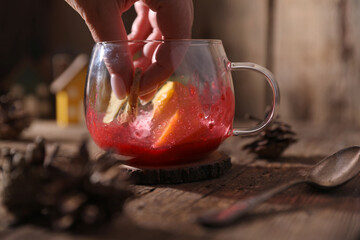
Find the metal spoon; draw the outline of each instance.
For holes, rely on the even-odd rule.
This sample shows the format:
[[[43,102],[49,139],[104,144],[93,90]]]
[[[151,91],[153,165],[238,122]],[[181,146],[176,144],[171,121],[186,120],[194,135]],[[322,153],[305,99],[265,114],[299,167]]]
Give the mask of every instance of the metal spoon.
[[[307,171],[302,178],[294,180],[269,190],[259,195],[238,201],[227,209],[214,212],[210,212],[200,217],[198,220],[201,224],[211,227],[219,227],[229,225],[233,223],[246,214],[252,209],[261,203],[267,200],[273,196],[287,189],[292,186],[302,183],[308,183],[318,188],[332,188],[344,184],[356,176],[360,171],[360,147],[354,146],[342,150],[322,160]]]

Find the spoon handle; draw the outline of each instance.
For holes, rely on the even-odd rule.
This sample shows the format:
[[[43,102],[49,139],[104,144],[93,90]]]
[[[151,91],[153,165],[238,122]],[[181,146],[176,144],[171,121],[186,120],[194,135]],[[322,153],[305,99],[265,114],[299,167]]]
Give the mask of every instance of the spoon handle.
[[[242,200],[237,201],[235,204],[226,209],[214,212],[210,212],[200,217],[198,220],[202,225],[210,227],[220,227],[229,225],[235,222],[247,213],[252,209],[261,203],[267,200],[273,196],[285,190],[294,185],[307,182],[305,179],[297,179],[279,186],[271,189],[261,194]]]

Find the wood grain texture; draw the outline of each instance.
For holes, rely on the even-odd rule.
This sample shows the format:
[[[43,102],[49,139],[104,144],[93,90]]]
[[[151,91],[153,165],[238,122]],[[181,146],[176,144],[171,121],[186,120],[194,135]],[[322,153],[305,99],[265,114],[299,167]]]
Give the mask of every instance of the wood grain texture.
[[[331,122],[346,123],[360,125],[360,110],[358,89],[360,89],[360,29],[358,25],[360,18],[360,5],[358,0],[306,0],[302,1],[290,0],[276,0],[274,44],[274,71],[279,81],[282,95],[282,103],[281,114],[286,118],[322,123]]]
[[[252,162],[248,163],[249,154],[235,161],[230,172],[221,178],[197,183],[158,187],[129,203],[126,208],[127,215],[136,223],[148,229],[156,228],[178,233],[191,232],[194,237],[201,237],[213,239],[315,239],[356,239],[360,234],[360,176],[342,187],[329,191],[320,191],[304,184],[290,189],[269,200],[251,213],[248,217],[243,219],[237,224],[229,228],[214,230],[203,228],[196,224],[196,217],[210,209],[221,209],[227,207],[239,199],[254,195],[278,184],[286,182],[295,177],[302,170],[319,161],[324,157],[346,146],[356,145],[359,141],[358,132],[353,129],[329,128],[316,129],[305,125],[297,128],[299,132],[299,142],[289,149],[283,157],[271,162],[264,159],[252,159]],[[237,141],[232,139],[224,144],[232,144],[243,141],[237,137]],[[232,155],[242,150],[232,148]],[[221,148],[231,149],[229,145]]]
[[[274,239],[279,240],[286,239],[344,239],[354,240],[360,238],[360,175],[345,185],[330,191],[319,191],[305,184],[294,187],[272,198],[254,210],[247,217],[230,227],[213,230],[201,227],[196,221],[197,217],[207,211],[226,208],[239,199],[248,197],[260,193],[269,188],[293,179],[301,171],[325,157],[345,147],[356,145],[360,142],[360,129],[350,126],[332,125],[320,126],[305,124],[293,124],[294,129],[298,134],[299,141],[286,150],[282,157],[271,161],[264,159],[257,159],[241,150],[241,146],[245,144],[250,139],[235,137],[229,138],[219,149],[232,156],[233,167],[226,174],[219,178],[204,181],[180,184],[150,186],[136,185],[131,186],[136,196],[125,205],[124,214],[115,219],[111,224],[89,232],[78,234],[53,232],[30,225],[9,229],[2,225],[6,218],[6,212],[0,207],[0,238],[5,240],[36,239],[42,240],[49,239],[73,240],[78,239],[188,239],[192,240],[203,239]],[[55,122],[46,124],[40,132],[46,132],[50,126],[52,141],[58,141],[66,143],[63,129],[57,128]],[[30,128],[24,136],[35,136],[38,128]],[[26,141],[21,142],[6,142],[7,146],[12,145],[16,146],[25,145]],[[76,148],[76,141],[72,141],[72,147]],[[56,138],[56,131],[59,135],[59,139]],[[70,130],[68,138],[72,135]]]
[[[279,82],[281,94],[281,115],[289,120],[306,121],[316,123],[327,123],[331,122],[360,125],[360,98],[358,92],[360,88],[360,30],[359,26],[360,18],[360,2],[356,0],[266,0],[253,1],[249,0],[223,0],[220,5],[217,0],[196,0],[195,5],[194,38],[221,38],[230,61],[251,61],[270,68]],[[237,118],[246,113],[250,113],[262,117],[266,105],[270,105],[269,96],[270,92],[262,78],[250,72],[235,72],[233,76],[236,95]]]

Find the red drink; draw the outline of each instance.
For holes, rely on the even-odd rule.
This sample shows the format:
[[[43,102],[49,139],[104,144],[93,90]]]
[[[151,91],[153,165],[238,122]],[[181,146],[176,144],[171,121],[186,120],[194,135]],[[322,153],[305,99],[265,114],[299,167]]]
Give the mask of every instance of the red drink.
[[[217,89],[212,95],[209,87],[207,92],[205,86],[200,95],[194,86],[185,86],[177,82],[170,97],[166,96],[165,102],[149,108],[141,108],[136,118],[133,122],[129,122],[121,123],[115,119],[109,123],[103,123],[104,114],[100,114],[96,112],[93,106],[89,105],[86,114],[86,121],[89,132],[96,144],[103,149],[110,149],[119,154],[132,157],[129,161],[129,165],[142,166],[156,166],[178,164],[194,161],[207,154],[217,149],[223,140],[232,134],[232,124],[234,113],[234,96],[231,87],[221,87],[221,90]]]

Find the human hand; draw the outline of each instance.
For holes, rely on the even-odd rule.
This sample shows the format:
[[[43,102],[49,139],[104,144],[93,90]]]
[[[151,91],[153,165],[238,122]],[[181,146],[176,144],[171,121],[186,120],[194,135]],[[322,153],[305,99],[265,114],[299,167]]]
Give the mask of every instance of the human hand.
[[[188,39],[191,37],[191,33],[193,18],[193,7],[192,0],[93,0],[66,0],[82,17],[85,21],[93,37],[96,42],[122,40],[149,40]],[[171,44],[165,42],[161,44],[151,43],[145,45],[142,49],[141,57],[133,61],[133,54],[141,49],[129,47],[121,52],[127,52],[119,58],[112,57],[116,51],[109,51],[105,61],[111,76],[111,86],[118,98],[122,98],[129,93],[134,73],[134,68],[141,68],[143,72],[140,84],[139,95],[146,99],[148,95],[152,95],[152,92],[156,91],[158,85],[169,77],[178,63],[180,57],[176,58],[177,51],[173,52]],[[137,17],[133,23],[131,33],[127,36],[121,16],[121,15],[130,8],[133,4],[137,13]]]

